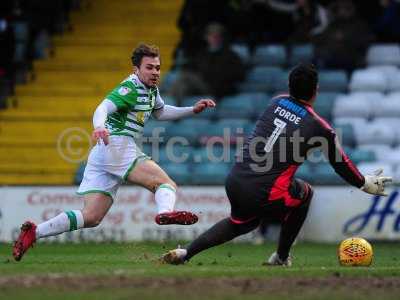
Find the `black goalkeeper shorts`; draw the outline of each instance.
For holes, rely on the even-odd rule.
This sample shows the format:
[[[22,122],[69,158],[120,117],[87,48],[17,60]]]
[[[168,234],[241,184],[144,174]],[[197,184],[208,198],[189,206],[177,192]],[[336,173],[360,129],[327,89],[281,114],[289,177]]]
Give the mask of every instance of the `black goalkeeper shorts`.
[[[311,185],[300,179],[294,178],[291,183],[285,197],[273,200],[269,199],[269,189],[264,198],[260,199],[253,196],[252,189],[258,188],[256,186],[248,183],[242,179],[240,180],[231,174],[227,178],[225,184],[226,192],[231,205],[231,219],[233,223],[242,224],[252,221],[257,218],[261,219],[265,219],[272,222],[281,222],[288,212],[304,203],[308,203],[311,199],[313,195],[313,191]],[[295,203],[292,205],[289,203]]]

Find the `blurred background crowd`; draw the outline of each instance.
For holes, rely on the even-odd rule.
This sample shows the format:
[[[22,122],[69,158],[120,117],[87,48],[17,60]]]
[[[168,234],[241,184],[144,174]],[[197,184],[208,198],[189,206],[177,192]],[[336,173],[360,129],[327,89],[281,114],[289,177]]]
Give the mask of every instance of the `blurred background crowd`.
[[[400,1],[392,0],[319,0],[230,0],[142,1],[120,0],[113,1],[67,0],[1,0],[0,7],[0,105],[4,110],[0,115],[0,138],[4,153],[19,153],[19,164],[8,161],[0,181],[4,184],[67,184],[79,182],[83,168],[57,159],[47,167],[41,161],[58,155],[54,150],[55,140],[63,127],[81,124],[90,131],[90,118],[95,107],[109,90],[127,75],[130,51],[136,42],[143,41],[160,45],[163,59],[163,73],[160,89],[167,104],[189,106],[200,97],[210,96],[217,100],[218,108],[194,119],[164,124],[167,136],[184,136],[191,145],[175,149],[177,153],[183,151],[189,152],[189,162],[182,164],[171,163],[166,156],[163,146],[157,160],[179,184],[221,184],[232,161],[206,162],[198,160],[207,155],[204,145],[211,137],[222,137],[223,128],[231,128],[231,144],[233,153],[238,132],[250,133],[258,115],[265,107],[271,97],[287,90],[287,74],[291,67],[301,61],[314,63],[320,71],[320,94],[314,109],[339,129],[347,151],[363,172],[367,172],[377,165],[384,167],[388,174],[400,179],[400,98]],[[316,184],[343,184],[326,163],[307,163],[299,171],[299,175]],[[32,145],[23,145],[23,151],[20,143],[9,137],[11,131],[22,136],[26,129],[38,133],[31,138],[40,141],[43,156],[35,160]],[[32,179],[21,180],[18,172],[31,163]],[[150,122],[145,128],[148,135],[157,124]],[[48,130],[47,139],[43,138],[43,130]],[[152,150],[145,145],[146,151]]]
[[[5,99],[8,95],[14,93],[14,87],[16,83],[25,83],[27,80],[28,72],[32,70],[32,61],[35,59],[43,59],[52,54],[51,36],[55,34],[59,34],[67,30],[71,30],[68,18],[70,10],[79,6],[79,1],[61,0],[2,0],[0,4],[0,106],[4,108],[6,104]]]

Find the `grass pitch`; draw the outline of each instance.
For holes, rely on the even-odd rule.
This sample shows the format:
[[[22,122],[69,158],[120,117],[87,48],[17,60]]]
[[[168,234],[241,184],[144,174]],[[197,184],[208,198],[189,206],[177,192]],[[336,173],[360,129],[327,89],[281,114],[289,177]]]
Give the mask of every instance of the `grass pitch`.
[[[21,262],[14,262],[11,256],[11,244],[0,244],[0,299],[86,299],[166,299],[281,299],[399,299],[400,291],[400,247],[396,244],[374,244],[374,262],[370,268],[340,267],[337,262],[336,251],[337,245],[299,243],[293,248],[294,264],[293,268],[267,267],[261,264],[276,249],[274,244],[256,245],[230,243],[204,252],[192,259],[190,263],[182,266],[163,265],[158,262],[159,256],[171,248],[175,248],[176,244],[142,243],[116,244],[39,244],[31,249]]]

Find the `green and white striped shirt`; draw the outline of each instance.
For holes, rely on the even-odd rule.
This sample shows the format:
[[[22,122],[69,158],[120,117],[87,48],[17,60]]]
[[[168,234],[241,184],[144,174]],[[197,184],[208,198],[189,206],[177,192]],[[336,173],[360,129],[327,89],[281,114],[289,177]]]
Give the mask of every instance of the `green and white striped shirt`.
[[[110,135],[119,135],[130,136],[136,138],[142,137],[144,125],[151,115],[153,111],[161,108],[164,106],[164,102],[160,95],[157,87],[153,88],[147,88],[139,79],[136,74],[132,74],[123,81],[112,91],[105,98],[113,102],[117,106],[117,111],[109,115],[104,126],[110,131]]]

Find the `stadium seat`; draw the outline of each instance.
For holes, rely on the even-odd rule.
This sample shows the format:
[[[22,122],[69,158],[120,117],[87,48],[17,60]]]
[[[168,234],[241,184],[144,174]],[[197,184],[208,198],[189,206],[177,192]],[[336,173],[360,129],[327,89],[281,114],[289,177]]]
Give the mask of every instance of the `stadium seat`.
[[[359,147],[361,150],[365,150],[369,151],[374,152],[376,157],[378,161],[380,161],[392,164],[399,164],[400,162],[400,145],[395,148],[385,145],[363,145]]]
[[[176,137],[182,137],[186,139],[189,144],[197,144],[199,135],[206,133],[210,125],[210,121],[203,119],[193,118],[191,119],[187,119],[174,123],[170,125],[166,134],[169,139]]]
[[[372,91],[383,92],[387,91],[388,83],[385,76],[380,71],[372,69],[358,69],[353,72],[351,76],[349,88],[351,92],[358,91]]]
[[[175,144],[168,144],[164,147],[160,147],[154,151],[153,151],[151,156],[154,161],[158,162],[163,165],[170,163],[190,163],[192,159],[194,148],[191,146],[185,146],[179,143]]]
[[[77,169],[75,173],[74,179],[73,180],[73,184],[78,185],[80,184],[82,180],[84,175],[84,171],[86,166],[86,162],[83,162],[79,164]]]
[[[241,93],[262,92],[273,92],[276,90],[276,86],[278,86],[281,79],[286,73],[281,68],[268,66],[257,66],[250,70],[247,76],[246,81],[239,85],[239,89]]]
[[[388,91],[391,92],[400,92],[400,70],[397,70],[397,72],[393,73],[391,77],[389,78],[388,83]]]
[[[241,44],[233,44],[231,48],[241,59],[244,64],[250,64],[251,60],[250,59],[250,52],[248,46]]]
[[[50,46],[51,43],[49,34],[45,31],[43,30],[38,33],[33,43],[33,47],[34,57],[36,59],[46,59],[48,56],[48,50]]]
[[[245,126],[244,131],[244,132],[246,136],[250,135],[253,131],[256,125],[256,122],[251,122]],[[262,113],[261,111],[260,114]]]
[[[399,183],[400,185],[400,164],[396,164],[398,165],[394,166],[394,170],[395,170],[393,174],[393,182],[398,185]]]
[[[375,118],[385,117],[398,118],[400,115],[400,99],[396,96],[388,96],[378,103],[374,107],[373,113]]]
[[[356,132],[356,136],[357,144],[360,145],[367,144],[386,145],[390,146],[394,145],[396,141],[396,137],[393,133],[392,129],[389,125],[385,124],[370,122],[365,127],[363,131]]]
[[[15,63],[22,63],[25,61],[27,53],[27,48],[29,40],[29,27],[27,22],[21,21],[17,21],[13,23],[15,41],[14,60]]]
[[[347,91],[348,83],[346,72],[342,70],[337,70],[327,71],[322,70],[319,74],[319,90],[322,92],[345,92]]]
[[[333,109],[333,117],[334,119],[346,117],[357,117],[367,119],[369,118],[372,112],[372,108],[364,98],[352,95],[347,95],[343,96],[339,96],[336,100]]]
[[[167,96],[163,96],[162,94],[162,100],[163,98],[164,102],[166,105],[177,106],[177,101],[174,97],[166,95]]]
[[[258,116],[258,114],[266,108],[268,104],[268,98],[266,94],[262,93],[241,93],[234,96],[230,96],[223,98],[218,106],[218,115],[220,119],[227,118],[250,118]]]
[[[377,170],[383,168],[385,177],[386,176],[393,176],[393,169],[392,165],[387,163],[381,162],[364,162],[366,163],[361,163],[357,165],[357,166],[359,170],[363,175],[372,174]]]
[[[231,132],[232,135],[236,135],[236,133],[243,129],[250,123],[252,123],[249,120],[245,119],[233,119],[231,120],[221,120],[217,122],[218,126],[221,128],[229,128]]]
[[[367,123],[368,122],[367,119],[358,117],[342,117],[340,118],[335,118],[333,122],[333,126],[335,127],[340,126],[346,124],[351,124],[353,128],[354,134],[357,135],[359,131],[363,130]]]
[[[400,91],[394,91],[396,92],[391,92],[387,94],[387,97],[395,97],[396,99],[400,99]]]
[[[179,163],[168,163],[160,166],[163,168],[163,169],[169,176],[173,180],[178,184],[181,185],[187,185],[192,183],[193,174],[192,174],[189,163],[177,164]]]
[[[253,116],[254,110],[253,104],[250,98],[245,95],[247,94],[237,94],[239,95],[223,97],[219,103],[217,109],[219,119],[228,118],[250,118]]]
[[[375,106],[380,104],[385,97],[384,93],[380,92],[372,91],[357,91],[348,94],[349,97],[354,97],[362,99],[368,103],[368,105],[373,105]]]
[[[257,92],[264,93],[269,92],[273,89],[270,86],[263,81],[264,82],[252,82],[251,80],[247,79],[247,80],[239,84],[238,89],[240,93],[259,93]]]
[[[179,71],[169,71],[162,77],[161,82],[159,86],[160,91],[163,92],[167,91],[170,87],[177,79],[179,75]]]
[[[143,136],[146,137],[154,137],[158,136],[165,137],[167,134],[168,128],[173,124],[170,122],[166,122],[153,120],[149,120],[144,128],[143,132]]]
[[[375,156],[377,161],[381,161],[385,159],[385,158],[393,149],[391,146],[387,145],[367,144],[363,144],[365,145],[361,145],[356,148],[360,151],[366,151],[374,153]]]
[[[253,110],[253,114],[256,118],[261,114],[259,113],[263,113],[269,104],[270,102],[271,96],[268,94],[262,93],[259,93],[255,94],[251,94],[252,96]]]
[[[285,47],[281,45],[260,45],[258,46],[257,46],[254,52],[252,60],[253,65],[274,66],[283,66],[286,62],[286,54]]]
[[[139,147],[143,153],[152,158],[152,157],[153,152],[152,145],[151,143],[147,143],[146,142],[142,143],[143,144],[139,146]],[[158,147],[157,145],[156,147]]]
[[[221,144],[217,144],[210,147],[202,147],[194,149],[192,155],[192,159],[194,164],[215,163],[225,163],[231,165],[235,160],[235,154],[236,148],[228,145],[223,148]]]
[[[184,53],[183,49],[177,49],[176,52],[174,60],[174,70],[181,70],[182,67],[186,64],[187,64],[187,60],[188,60]]]
[[[182,106],[193,106],[195,103],[201,99],[213,99],[213,96],[209,95],[192,95],[194,96],[189,96],[184,98],[182,102]]]
[[[366,59],[368,65],[393,65],[400,66],[400,48],[398,44],[374,44],[369,47],[367,53]]]
[[[288,84],[289,70],[285,70],[282,72],[278,72],[272,82],[272,89],[274,93],[288,93]]]
[[[206,130],[200,136],[200,143],[203,144],[207,143],[208,140],[217,138],[217,140],[222,141],[228,142],[232,144],[236,144],[236,137],[239,137],[245,135],[245,131],[248,127],[248,125],[253,123],[245,119],[230,119],[226,120],[220,120],[214,123],[210,123]],[[225,136],[225,132],[227,135],[229,136]]]
[[[291,49],[289,61],[289,65],[293,66],[301,62],[312,62],[314,55],[314,48],[312,44],[299,44],[298,45],[294,45]]]
[[[193,167],[193,171],[191,175],[192,183],[194,184],[205,185],[209,184],[214,185],[216,184],[223,185],[224,183],[230,167],[228,163],[205,163],[203,164],[195,164]]]
[[[306,161],[299,167],[295,174],[295,177],[306,181],[309,183],[313,183],[313,173],[312,164]]]
[[[336,99],[340,94],[331,92],[322,92],[318,94],[317,99],[314,104],[314,109],[320,116],[328,121],[332,119],[332,112],[334,104]]]
[[[328,163],[318,163],[320,164],[316,164],[313,170],[314,183],[320,185],[341,185],[345,184],[344,180],[337,174],[335,172],[331,165]]]
[[[337,135],[342,145],[352,147],[354,147],[356,142],[355,137],[355,132],[352,125],[350,124],[339,124],[335,126],[336,132]]]
[[[392,165],[400,166],[400,146],[399,146],[395,148],[392,148],[390,152],[388,152],[388,153],[382,161],[389,163]]]
[[[363,149],[356,148],[356,149],[350,151],[346,151],[346,152],[353,162],[357,164],[363,162],[374,162],[377,160],[375,152],[371,150]]]
[[[358,117],[338,117],[333,120],[333,123],[334,127],[339,126],[345,124],[351,124],[353,127],[353,129],[366,126],[366,125],[368,121],[367,119]]]
[[[386,79],[387,89],[388,92],[393,92],[400,91],[400,69],[397,67],[393,65],[380,65],[376,66],[368,67],[368,70],[375,70],[381,72]]]
[[[393,135],[395,140],[394,143],[396,145],[400,145],[400,131],[397,129],[400,128],[400,119],[397,117],[389,117],[387,118],[378,118],[374,119],[374,123],[378,124],[382,124],[391,128],[392,135]]]

